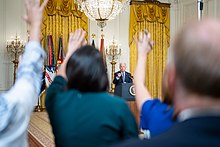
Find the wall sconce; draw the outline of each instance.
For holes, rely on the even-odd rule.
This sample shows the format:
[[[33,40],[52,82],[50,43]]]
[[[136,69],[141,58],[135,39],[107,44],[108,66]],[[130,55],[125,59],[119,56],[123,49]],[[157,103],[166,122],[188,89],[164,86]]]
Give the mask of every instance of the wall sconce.
[[[6,46],[8,54],[11,60],[14,65],[14,79],[13,83],[15,83],[16,76],[16,72],[18,65],[19,59],[18,61],[19,56],[23,54],[24,49],[25,45],[26,42],[20,39],[20,36],[18,36],[17,33],[15,37],[12,36],[10,40],[7,40],[7,46]]]

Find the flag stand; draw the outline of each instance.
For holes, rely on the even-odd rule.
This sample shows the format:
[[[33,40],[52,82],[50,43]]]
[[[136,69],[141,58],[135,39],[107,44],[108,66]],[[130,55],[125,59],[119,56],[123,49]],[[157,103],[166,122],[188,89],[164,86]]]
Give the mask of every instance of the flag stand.
[[[40,105],[38,104],[35,108],[34,112],[41,112],[42,111]],[[38,103],[39,103],[39,102],[38,101]]]
[[[38,100],[37,106],[35,106],[34,112],[41,112],[42,110],[40,104],[40,97],[39,95]]]

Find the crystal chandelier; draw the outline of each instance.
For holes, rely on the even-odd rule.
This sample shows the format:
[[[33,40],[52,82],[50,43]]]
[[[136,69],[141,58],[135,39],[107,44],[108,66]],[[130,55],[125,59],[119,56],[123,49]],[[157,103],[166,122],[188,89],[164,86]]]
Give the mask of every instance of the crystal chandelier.
[[[93,20],[97,21],[97,25],[102,29],[106,26],[106,21],[108,20],[112,20],[128,6],[130,2],[130,0],[75,0],[75,3],[79,5],[78,6],[79,10],[83,11],[87,17],[91,20]]]

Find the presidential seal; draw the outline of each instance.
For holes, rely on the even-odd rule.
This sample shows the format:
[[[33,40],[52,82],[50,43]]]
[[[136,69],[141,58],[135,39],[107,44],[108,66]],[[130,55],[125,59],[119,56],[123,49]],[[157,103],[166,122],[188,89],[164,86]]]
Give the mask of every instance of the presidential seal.
[[[135,96],[135,89],[133,84],[131,87],[130,85],[129,92],[132,96]]]

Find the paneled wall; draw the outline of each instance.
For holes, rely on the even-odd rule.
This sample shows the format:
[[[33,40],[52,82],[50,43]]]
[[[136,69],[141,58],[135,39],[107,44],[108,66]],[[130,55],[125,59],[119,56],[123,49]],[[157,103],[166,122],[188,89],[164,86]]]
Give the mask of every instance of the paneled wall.
[[[175,36],[175,34],[183,25],[192,20],[197,20],[197,13],[198,15],[197,8],[197,0],[168,0],[171,4],[171,41]],[[218,0],[204,0],[204,5],[203,18],[212,17],[210,18],[216,17],[220,18],[220,1]]]
[[[5,34],[4,27],[5,29],[5,22],[1,20],[5,20],[5,2],[4,0],[0,0],[0,21],[1,19],[0,24],[0,35],[1,33],[0,38],[0,70],[4,72],[1,72],[0,79],[0,91],[4,90],[5,85],[6,81],[5,78],[6,80],[5,73],[5,62],[4,64],[5,60],[4,55],[5,55],[5,51],[3,50],[4,46]]]
[[[11,86],[13,82],[13,64],[10,60],[7,54],[6,47],[6,40],[9,40],[11,37],[16,35],[16,33],[20,35],[22,39],[26,39],[26,24],[22,19],[24,12],[24,3],[23,5],[24,0],[0,0],[0,72],[1,70],[0,77],[0,91],[4,91],[9,89]]]
[[[6,46],[6,40],[11,38],[9,36],[15,36],[16,32],[20,35],[22,39],[27,39],[26,25],[22,19],[22,17],[25,11],[23,4],[24,0],[0,0],[0,61],[0,72],[1,70],[0,79],[0,91],[4,91],[8,89],[12,85],[13,81],[13,65],[8,58],[5,46]],[[122,54],[120,58],[119,57],[119,62],[123,62],[127,63],[127,68],[129,72],[129,48],[128,44],[129,20],[129,8],[128,8],[114,20],[109,21],[104,29],[105,39],[105,45],[107,45],[113,38],[118,41],[119,44],[121,44]],[[189,21],[197,18],[197,0],[160,0],[163,2],[171,2],[171,42],[175,38],[175,34],[183,25]],[[220,17],[220,0],[204,0],[204,17]],[[91,21],[89,25],[89,35],[91,36],[92,33],[96,34],[95,43],[97,48],[101,47],[100,46],[100,42],[101,34],[100,28],[96,24],[96,22]],[[109,60],[107,60],[108,64],[108,71],[112,71],[111,70],[111,65],[109,64]],[[118,70],[118,63],[116,66],[116,70]],[[109,72],[109,78],[111,73]]]
[[[185,24],[193,20],[197,20],[198,18],[198,11],[197,0],[168,0],[169,3],[171,3],[171,27],[170,31],[171,35],[171,45],[170,50],[171,48],[172,48],[172,43],[175,38],[175,36],[178,32],[179,29]],[[220,1],[218,0],[204,0],[204,8],[202,17],[203,19],[208,18],[216,18],[220,19]],[[172,54],[171,50],[169,51],[169,55],[168,60],[172,60]]]

